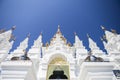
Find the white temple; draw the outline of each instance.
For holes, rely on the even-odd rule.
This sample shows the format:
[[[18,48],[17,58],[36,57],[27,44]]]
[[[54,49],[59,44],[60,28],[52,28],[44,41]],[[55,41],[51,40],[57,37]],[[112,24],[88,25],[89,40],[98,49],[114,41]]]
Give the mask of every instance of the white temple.
[[[11,39],[13,29],[7,30],[9,31],[0,32],[0,80],[120,80],[120,34],[118,34],[114,31],[109,31],[102,27],[105,33],[103,38],[102,39],[104,47],[107,52],[107,53],[101,50],[98,46],[96,42],[88,35],[87,34],[88,38],[89,46],[90,50],[88,51],[83,44],[82,40],[80,40],[76,33],[75,36],[75,41],[73,45],[67,41],[67,40],[62,34],[60,30],[60,28],[58,25],[58,29],[52,39],[51,37],[50,43],[46,43],[46,45],[43,45],[42,38],[42,34],[39,35],[39,36],[34,42],[33,46],[27,51],[26,50],[28,46],[29,36],[26,37],[15,50],[10,52],[10,51],[15,40]]]

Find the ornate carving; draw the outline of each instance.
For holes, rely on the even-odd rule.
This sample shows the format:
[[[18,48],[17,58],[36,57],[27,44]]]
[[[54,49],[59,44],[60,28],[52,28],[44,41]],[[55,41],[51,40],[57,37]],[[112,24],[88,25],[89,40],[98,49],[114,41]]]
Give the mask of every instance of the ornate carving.
[[[67,64],[67,63],[64,59],[60,57],[57,57],[53,59],[50,63],[51,64]]]

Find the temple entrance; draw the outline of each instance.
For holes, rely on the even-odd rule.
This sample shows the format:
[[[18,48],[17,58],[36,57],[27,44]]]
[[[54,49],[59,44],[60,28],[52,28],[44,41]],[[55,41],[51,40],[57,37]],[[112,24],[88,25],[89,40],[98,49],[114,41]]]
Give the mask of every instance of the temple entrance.
[[[67,80],[68,79],[66,75],[65,75],[63,70],[55,70],[54,72],[53,70],[53,74],[49,77],[49,80],[58,79],[56,80],[60,79],[58,80],[62,79]]]
[[[60,57],[56,57],[51,60],[48,66],[47,73],[47,75],[46,80],[70,80],[69,69],[69,65],[65,59],[59,56]]]

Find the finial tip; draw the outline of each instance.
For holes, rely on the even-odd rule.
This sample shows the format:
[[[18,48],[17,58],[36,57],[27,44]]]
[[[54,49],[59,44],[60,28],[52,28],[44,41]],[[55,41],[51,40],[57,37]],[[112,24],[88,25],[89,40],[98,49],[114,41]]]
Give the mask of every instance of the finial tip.
[[[77,35],[76,31],[75,33],[74,31],[74,35]]]
[[[27,36],[29,38],[31,34],[29,32]]]
[[[60,27],[58,24],[58,28],[57,33],[60,34],[61,34]]]
[[[60,25],[58,25],[58,28],[60,28]]]
[[[87,32],[87,37],[90,38],[89,34]]]
[[[42,32],[40,32],[40,35],[42,35]]]
[[[106,30],[104,26],[101,25],[101,29],[104,30]]]
[[[100,37],[100,40],[103,41],[103,39],[104,38]]]
[[[112,29],[111,30],[112,33],[117,33],[116,30]]]
[[[16,26],[17,25],[14,26],[10,29],[15,30]]]

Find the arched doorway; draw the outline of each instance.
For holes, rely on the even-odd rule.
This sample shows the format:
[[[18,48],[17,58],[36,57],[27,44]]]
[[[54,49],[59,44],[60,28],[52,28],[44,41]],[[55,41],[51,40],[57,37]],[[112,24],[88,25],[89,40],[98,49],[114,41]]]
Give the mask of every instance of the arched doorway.
[[[69,71],[69,65],[66,60],[62,57],[61,56],[57,56],[53,58],[50,62],[48,66],[47,73],[47,79],[45,80],[59,80],[57,79],[61,80],[63,79],[66,80],[70,80]]]
[[[63,70],[54,70],[53,73],[49,78],[49,80],[56,79],[67,79],[69,78],[65,75]]]

